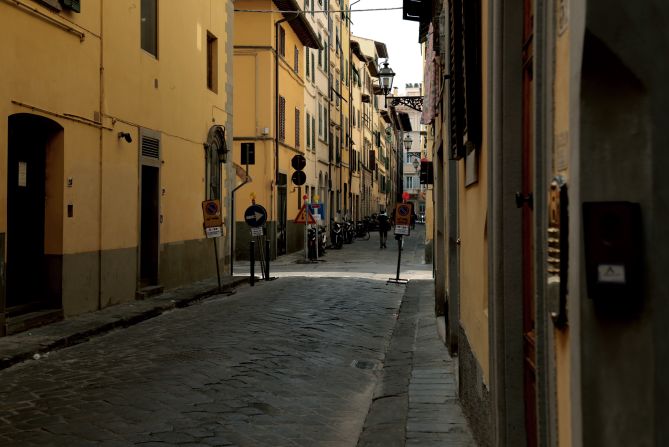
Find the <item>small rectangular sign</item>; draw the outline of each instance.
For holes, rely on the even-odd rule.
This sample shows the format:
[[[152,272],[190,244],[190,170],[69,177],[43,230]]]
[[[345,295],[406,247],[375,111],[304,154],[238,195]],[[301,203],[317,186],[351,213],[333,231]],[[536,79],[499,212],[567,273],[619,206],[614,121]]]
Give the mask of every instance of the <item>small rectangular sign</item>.
[[[26,187],[27,185],[27,163],[25,162],[19,162],[18,165],[18,186],[21,187]]]
[[[623,265],[619,265],[600,264],[598,267],[598,283],[607,283],[624,284],[626,283],[625,266]]]
[[[409,229],[410,228],[409,225],[402,225],[396,224],[395,227],[394,234],[399,235],[408,235],[410,234]]]
[[[206,237],[209,238],[213,238],[222,237],[222,227],[207,227],[206,229],[205,227]]]
[[[263,228],[261,227],[252,227],[251,230],[251,235],[254,237],[259,237],[263,235]]]

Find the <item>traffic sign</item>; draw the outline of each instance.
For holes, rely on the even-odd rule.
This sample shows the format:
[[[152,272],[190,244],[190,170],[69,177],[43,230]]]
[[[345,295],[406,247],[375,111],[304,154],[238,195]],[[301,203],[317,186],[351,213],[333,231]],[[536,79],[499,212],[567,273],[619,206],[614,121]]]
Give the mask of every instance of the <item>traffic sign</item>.
[[[306,166],[306,160],[304,156],[300,154],[296,154],[291,160],[291,165],[296,171],[300,171],[304,169]]]
[[[397,235],[409,235],[409,230],[411,222],[411,204],[404,203],[396,205],[394,220],[395,220],[395,229],[394,233]]]
[[[296,171],[292,174],[291,178],[292,182],[297,186],[305,185],[306,181],[306,175],[304,171]]]
[[[321,203],[313,203],[309,205],[310,209],[310,214],[312,214],[316,220],[324,220],[325,216],[325,205]]]
[[[202,202],[202,206],[204,222],[204,228],[222,227],[222,219],[220,209],[220,200],[207,200]]]
[[[252,227],[260,227],[265,224],[267,217],[267,213],[264,207],[260,205],[255,204],[248,207],[244,213],[244,217],[247,224]]]
[[[306,209],[306,205],[302,205],[302,206],[295,219],[294,222],[295,223],[301,224],[305,224],[307,219],[306,215],[308,214],[308,223],[311,224],[315,224],[316,222],[311,212],[307,213]]]
[[[296,154],[291,160],[291,165],[295,171],[291,177],[292,183],[298,186],[304,185],[306,182],[306,174],[302,171],[306,166],[306,160],[304,156],[300,154]]]

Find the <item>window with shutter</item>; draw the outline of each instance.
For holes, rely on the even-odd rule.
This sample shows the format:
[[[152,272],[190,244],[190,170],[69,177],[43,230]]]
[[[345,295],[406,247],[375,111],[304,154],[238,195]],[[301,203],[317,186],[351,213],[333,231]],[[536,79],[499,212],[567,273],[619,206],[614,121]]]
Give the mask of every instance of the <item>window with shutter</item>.
[[[285,106],[285,98],[281,96],[279,98],[279,141],[285,141],[285,135],[286,137],[285,130],[286,125]]]
[[[305,48],[305,53],[306,59],[305,57],[306,63],[305,62],[306,77],[309,78],[310,76],[310,66],[309,59],[310,57],[309,52],[310,54],[309,48]]]
[[[463,74],[465,99],[464,104],[464,125],[463,132],[464,146],[470,151],[480,147],[481,143],[482,112],[481,84],[481,15],[480,0],[469,0],[463,2],[463,34],[462,39],[464,48],[463,53]]]
[[[157,42],[158,38],[157,33],[157,0],[141,0],[140,20],[141,42],[141,48],[151,54],[157,57]]]
[[[294,71],[295,73],[299,73],[299,51],[297,47],[295,45],[294,50]]]
[[[285,32],[284,28],[280,26],[279,29],[279,54],[284,57],[285,57],[285,42],[286,44]]]
[[[312,81],[315,81],[315,62],[315,58],[313,54],[313,52],[311,52],[311,65]]]
[[[38,2],[43,4],[55,10],[60,11],[63,9],[61,5],[58,0],[37,0]]]
[[[310,119],[311,119],[309,114],[307,111],[306,116],[306,147],[309,148],[311,147],[311,132]]]
[[[316,143],[315,124],[315,119],[312,115],[311,121],[311,125],[312,141],[312,151],[316,152]]]
[[[72,11],[73,12],[80,13],[81,9],[80,4],[80,0],[62,0],[62,4],[64,8]]]
[[[451,138],[450,158],[459,159],[465,156],[470,152],[481,146],[482,108],[480,91],[481,87],[481,13],[480,0],[454,0],[449,4],[450,40],[450,58],[449,65],[451,76],[449,88],[451,100],[450,105],[450,124]]]
[[[300,146],[300,110],[296,108],[295,111],[295,147],[299,148]]]
[[[209,32],[207,32],[207,87],[212,91],[217,93],[218,85],[218,45],[217,38]]]

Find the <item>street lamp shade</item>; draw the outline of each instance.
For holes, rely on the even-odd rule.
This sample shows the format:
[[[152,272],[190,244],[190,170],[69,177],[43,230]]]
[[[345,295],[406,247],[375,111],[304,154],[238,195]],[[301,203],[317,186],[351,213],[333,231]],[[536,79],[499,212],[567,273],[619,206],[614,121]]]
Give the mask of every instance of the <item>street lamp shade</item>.
[[[395,75],[393,71],[389,66],[387,61],[383,63],[383,67],[379,71],[379,75],[381,86],[386,96],[392,91],[392,86]]]
[[[410,134],[407,134],[404,140],[404,147],[406,151],[410,151],[412,147],[413,140]]]
[[[418,169],[420,165],[420,160],[419,162],[418,158],[414,158],[413,162],[412,163],[415,170],[419,170]]]

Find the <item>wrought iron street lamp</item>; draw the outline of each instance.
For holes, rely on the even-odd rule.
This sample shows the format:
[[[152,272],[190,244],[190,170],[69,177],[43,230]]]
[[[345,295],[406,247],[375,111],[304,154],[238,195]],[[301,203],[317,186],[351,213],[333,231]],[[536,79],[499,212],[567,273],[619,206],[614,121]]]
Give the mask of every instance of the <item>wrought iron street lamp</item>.
[[[389,66],[387,61],[383,63],[383,67],[379,71],[380,86],[384,94],[386,108],[387,106],[387,97],[392,90],[392,86],[395,75],[393,71]]]
[[[414,168],[415,171],[419,171],[418,170],[420,166],[420,162],[418,158],[419,157],[414,157],[412,164]]]
[[[410,134],[407,134],[405,138],[404,139],[404,148],[407,152],[411,150],[412,146],[413,140]]]

